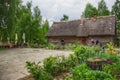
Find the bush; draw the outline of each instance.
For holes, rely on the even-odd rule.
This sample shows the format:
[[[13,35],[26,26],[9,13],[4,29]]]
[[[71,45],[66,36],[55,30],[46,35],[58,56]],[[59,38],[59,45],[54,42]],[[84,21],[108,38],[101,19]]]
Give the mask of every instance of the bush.
[[[75,54],[70,54],[68,57],[68,62],[67,63],[70,68],[75,66],[79,64],[79,62],[77,56],[73,55]]]
[[[74,55],[79,59],[77,60],[81,63],[85,62],[88,58],[93,57],[98,57],[99,56],[99,52],[100,52],[99,48],[95,47],[94,47],[83,46],[79,47],[74,50]]]
[[[120,64],[119,65],[120,61],[120,60],[118,56],[116,55],[118,54],[110,54],[107,52],[103,52],[101,53],[99,48],[97,47],[81,46],[80,46],[76,48],[75,47],[74,54],[70,54],[68,57],[62,56],[55,57],[51,56],[45,59],[43,62],[44,63],[43,67],[41,67],[37,64],[31,62],[27,62],[27,65],[26,65],[28,69],[29,73],[31,73],[32,76],[37,80],[53,80],[53,76],[54,77],[57,75],[55,74],[64,73],[66,71],[70,71],[71,68],[71,70],[72,78],[71,75],[65,76],[67,77],[66,80],[114,80],[111,76],[111,75],[115,76],[119,74],[120,74],[120,66],[119,68]],[[110,59],[115,61],[110,65],[108,64],[109,65],[104,65],[103,67],[103,71],[94,71],[89,68],[85,63],[88,58],[92,58],[90,57],[94,58],[99,57],[103,59],[104,60]],[[50,46],[51,48],[51,43]],[[53,50],[55,47],[53,49],[53,47],[52,45]]]
[[[46,45],[46,48],[49,49],[56,49],[58,47],[55,45],[50,43]]]
[[[39,63],[36,64],[35,62],[26,62],[26,66],[28,70],[28,71],[32,76],[35,80],[53,80],[53,78],[49,73],[45,71],[45,69],[40,66],[39,67]]]
[[[58,62],[59,70],[58,70],[60,73],[68,70],[70,66],[69,66],[68,62],[69,62],[67,57],[63,56],[59,56],[58,58]]]
[[[29,46],[32,48],[38,48],[41,47],[37,44],[30,44]]]
[[[120,60],[119,56],[116,54],[111,54],[104,52],[106,53],[102,53],[100,56],[101,59],[109,63],[109,62],[109,61],[113,61],[111,62],[110,63],[115,62],[119,62]]]
[[[48,73],[52,74],[50,75],[55,75],[56,73],[60,73],[65,71],[68,70],[69,66],[70,67],[68,63],[68,59],[64,56],[53,57],[51,56],[47,58],[44,60],[44,67]]]
[[[64,46],[64,48],[68,50],[74,50],[76,48],[81,46],[80,43],[74,43],[72,44],[70,43]]]
[[[117,63],[107,64],[103,66],[103,71],[109,74],[110,74],[115,77],[118,75],[120,75],[120,62],[115,62]]]
[[[73,68],[71,72],[72,72],[73,78],[75,80],[113,80],[112,76],[102,71],[96,71],[90,70],[86,64],[82,64],[79,66],[77,66]]]
[[[73,79],[76,80],[83,80],[81,79],[86,80],[82,78],[86,77],[85,76],[85,74],[83,74],[89,70],[89,68],[86,64],[82,64],[80,65],[75,67],[71,70],[72,76],[73,74]]]
[[[85,73],[85,78],[83,79],[89,80],[87,79],[92,80],[114,80],[112,76],[111,75],[106,73],[102,71],[95,71],[91,70]]]
[[[49,56],[51,57],[46,58],[44,61],[44,67],[46,71],[52,75],[54,75],[58,70],[59,66],[58,65],[58,61],[57,57]]]

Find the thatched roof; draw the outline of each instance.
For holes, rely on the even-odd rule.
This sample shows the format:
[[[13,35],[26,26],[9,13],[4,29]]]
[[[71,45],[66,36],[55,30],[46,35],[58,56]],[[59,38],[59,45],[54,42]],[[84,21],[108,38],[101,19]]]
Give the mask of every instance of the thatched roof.
[[[66,21],[58,22],[54,22],[52,26],[48,32],[47,34],[48,38],[50,36],[76,36],[80,37],[93,36],[98,35],[96,36],[101,35],[115,35],[115,16],[100,16],[102,17],[97,17],[95,21],[93,18],[87,19],[86,17],[83,21],[81,20]],[[82,26],[81,24],[82,22]]]

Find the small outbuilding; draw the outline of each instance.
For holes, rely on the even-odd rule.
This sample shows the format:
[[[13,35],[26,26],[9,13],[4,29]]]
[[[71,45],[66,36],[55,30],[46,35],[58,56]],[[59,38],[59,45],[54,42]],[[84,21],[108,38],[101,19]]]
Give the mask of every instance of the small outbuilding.
[[[51,43],[59,45],[64,44],[64,45],[70,43],[80,42],[82,44],[86,45],[90,45],[92,41],[94,44],[94,42],[98,42],[102,44],[109,42],[114,42],[114,40],[116,36],[116,27],[115,22],[116,24],[115,16],[102,16],[96,17],[97,16],[90,18],[83,18],[80,20],[65,21],[59,22],[54,22],[50,28],[46,36],[47,36],[48,42]]]

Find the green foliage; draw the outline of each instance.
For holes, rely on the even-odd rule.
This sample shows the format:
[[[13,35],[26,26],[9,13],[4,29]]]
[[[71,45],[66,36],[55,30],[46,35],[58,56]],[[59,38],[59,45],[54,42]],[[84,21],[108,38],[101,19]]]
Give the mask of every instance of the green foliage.
[[[66,14],[64,14],[62,19],[60,20],[63,21],[70,19],[68,18],[70,17],[66,15]]]
[[[0,39],[2,36],[2,42],[7,42],[8,41],[8,37],[9,37],[11,41],[13,37],[14,28],[17,26],[15,26],[16,22],[15,24],[16,16],[16,9],[20,3],[22,1],[20,0],[15,1],[17,0],[4,0],[6,1],[2,0],[0,2]]]
[[[99,55],[99,50],[100,52],[99,48],[95,47],[83,46],[79,47],[74,50],[74,53],[80,63],[81,63],[85,62],[88,58],[93,57],[98,57]]]
[[[57,47],[57,46],[51,43],[50,43],[46,45],[45,45],[47,49],[56,49]]]
[[[79,64],[78,57],[73,54],[70,54],[68,57],[68,62],[66,63],[70,66],[68,67],[73,67]]]
[[[53,57],[51,56],[47,58],[44,60],[44,67],[47,72],[53,75],[56,74],[54,73],[58,71],[58,69],[59,65],[58,67],[58,61],[57,57]]]
[[[105,1],[103,0],[101,0],[98,4],[98,14],[99,16],[103,16],[110,15],[110,11],[109,11],[107,6],[106,5]]]
[[[58,62],[59,70],[57,71],[62,72],[67,71],[70,67],[70,65],[68,63],[68,58],[64,56],[59,56],[58,58]]]
[[[116,78],[118,74],[119,76],[120,74],[120,62],[116,62],[112,64],[107,64],[103,66],[103,71],[109,74],[110,74]]]
[[[93,80],[114,80],[112,76],[111,75],[101,71],[94,71],[93,70],[86,72],[86,76],[85,74],[86,79]]]
[[[81,46],[80,43],[70,43],[64,46],[64,48],[68,50],[74,50],[76,48]]]
[[[112,54],[106,53],[102,53],[100,56],[101,59],[105,61],[108,59],[109,60],[113,60],[111,61],[118,62],[120,60],[117,54]]]
[[[107,51],[101,53],[99,47],[95,46],[94,47],[88,46],[82,46],[82,45],[76,48],[75,49],[73,54],[71,54],[67,57],[63,56],[59,56],[55,57],[51,56],[47,58],[42,62],[44,63],[43,67],[41,67],[37,64],[33,63],[27,63],[28,68],[27,66],[29,72],[34,76],[36,77],[36,79],[40,78],[35,76],[39,76],[37,75],[44,77],[44,75],[47,75],[47,79],[45,76],[45,79],[50,80],[48,79],[52,79],[51,75],[54,77],[58,76],[59,74],[63,74],[62,75],[67,72],[71,73],[70,74],[70,75],[64,75],[64,77],[66,76],[66,80],[115,80],[116,79],[116,75],[120,74],[120,73],[119,69],[120,70],[119,66],[120,60],[118,56],[116,55],[118,54],[110,54],[106,52]],[[115,61],[111,63],[110,64],[112,65],[106,64],[103,66],[103,71],[94,71],[89,68],[86,63],[86,60],[89,58],[94,58],[92,59],[96,58],[97,57],[107,62],[108,60],[108,63],[111,60]],[[115,76],[115,79],[113,79],[113,77],[111,76]],[[43,74],[41,74],[42,73],[45,73]],[[36,66],[38,67],[35,67]],[[39,72],[40,72],[42,72],[40,73]]]
[[[66,79],[64,80],[74,80],[70,77],[66,77]]]
[[[45,21],[42,25],[42,18],[41,13],[38,7],[37,6],[33,8],[33,14],[32,12],[32,8],[31,10],[32,4],[33,3],[29,2],[24,6],[21,6],[20,11],[21,14],[19,19],[18,21],[18,25],[17,23],[18,27],[16,29],[16,33],[17,33],[19,37],[18,41],[19,40],[18,42],[23,43],[23,39],[22,37],[24,32],[25,34],[25,38],[26,40],[30,45],[36,43],[34,42],[41,43],[45,43],[47,42],[45,36],[46,32],[47,33],[49,25],[48,22]]]
[[[116,0],[116,1],[112,7],[112,9],[111,14],[116,16],[116,24],[118,34],[120,31],[120,0]]]
[[[94,14],[98,15],[98,11],[97,10],[94,6],[89,3],[86,5],[85,11],[84,9],[83,16],[86,18],[90,18],[94,16]]]
[[[39,63],[36,64],[35,62],[26,62],[26,66],[28,70],[29,74],[30,72],[31,74],[35,80],[53,80],[53,78],[49,73],[45,71],[45,69],[40,66],[39,67]]]
[[[110,42],[106,44],[106,48],[107,48],[111,50],[111,49],[115,49],[115,47],[112,42]]]
[[[94,14],[98,15],[99,16],[103,16],[110,15],[110,11],[109,11],[107,6],[106,5],[105,1],[103,0],[101,0],[98,4],[98,9],[95,8],[97,7],[95,7],[91,4],[89,3],[87,4],[85,9],[82,15],[86,18],[90,18],[94,16]]]
[[[108,58],[114,61],[115,62],[116,62],[120,61],[120,60],[117,54],[109,54]]]
[[[116,15],[117,21],[120,20],[120,0],[116,0],[116,1],[112,7],[112,9],[111,14]]]
[[[29,47],[34,48],[39,48],[40,47],[39,44],[30,44]]]
[[[44,60],[44,67],[48,73],[49,72],[51,75],[55,75],[57,73],[61,73],[68,70],[71,66],[70,64],[69,66],[68,60],[69,59],[64,56],[60,56],[56,57],[51,56],[47,58]]]
[[[42,44],[47,42],[45,35],[47,32],[49,28],[49,24],[47,20],[43,22],[40,10],[37,6],[35,7],[33,7],[33,12],[32,9],[32,2],[27,2],[27,4],[26,5],[22,5],[21,2],[21,0],[16,0],[18,1],[13,0],[7,1],[8,0],[4,1],[0,1],[0,4],[1,5],[2,2],[3,10],[0,5],[0,8],[3,12],[0,11],[0,13],[1,17],[0,15],[0,39],[2,36],[2,42],[6,42],[8,41],[8,37],[14,44],[15,42],[15,34],[18,34],[18,38],[17,42],[20,44],[23,44],[24,42],[23,37],[23,33],[25,33],[25,40],[29,45],[34,44],[37,39],[38,43],[41,43]],[[6,4],[6,6],[4,5],[3,4]]]
[[[90,70],[86,64],[82,64],[79,66],[77,66],[72,69],[72,73],[73,77],[74,80],[113,80],[112,76],[104,72],[100,71],[96,71]]]
[[[81,65],[75,67],[71,70],[72,76],[73,74],[73,79],[76,80],[82,80],[83,79],[84,80],[85,76],[85,74],[84,73],[88,71],[89,71],[89,67],[85,64],[81,64]]]
[[[117,33],[119,34],[120,32],[120,20],[116,22]],[[119,40],[117,44],[119,45],[119,43],[120,45]]]
[[[47,43],[46,35],[47,31],[48,33],[49,27],[50,26],[48,20],[45,20],[43,24],[42,25],[42,29],[41,27],[42,30],[41,31],[42,37],[41,40],[42,38],[41,42],[43,43]]]

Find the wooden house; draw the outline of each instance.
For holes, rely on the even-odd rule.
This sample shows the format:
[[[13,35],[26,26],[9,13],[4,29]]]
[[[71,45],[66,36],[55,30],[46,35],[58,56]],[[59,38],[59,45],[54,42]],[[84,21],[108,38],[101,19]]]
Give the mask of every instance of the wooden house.
[[[80,20],[64,21],[58,22],[54,22],[50,28],[46,36],[47,36],[48,41],[49,43],[53,43],[58,45],[71,43],[80,42],[82,44],[86,45],[90,45],[91,43],[91,41],[99,41],[99,43],[103,44],[109,42],[114,42],[114,41],[116,34],[116,27],[115,22],[116,24],[115,16],[98,16],[100,17],[95,16],[97,17],[87,18],[83,18]]]

